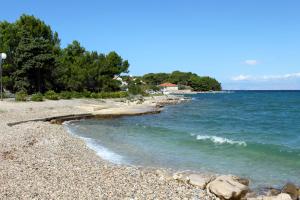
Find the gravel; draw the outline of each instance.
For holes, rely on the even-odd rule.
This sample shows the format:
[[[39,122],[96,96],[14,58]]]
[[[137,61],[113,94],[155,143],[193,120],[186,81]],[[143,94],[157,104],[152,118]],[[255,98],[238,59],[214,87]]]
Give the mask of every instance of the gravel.
[[[160,175],[164,172],[168,173],[168,170],[160,169],[152,169],[130,166],[116,165],[103,160],[92,150],[87,147],[84,141],[69,134],[63,126],[52,124],[45,122],[30,122],[10,127],[5,124],[11,122],[60,115],[85,113],[86,111],[79,108],[77,106],[89,104],[108,104],[112,105],[114,101],[80,100],[62,100],[58,101],[32,102],[20,103],[4,101],[0,103],[0,199],[175,199],[215,199],[215,197],[208,195],[203,189]],[[125,105],[118,103],[119,107]]]

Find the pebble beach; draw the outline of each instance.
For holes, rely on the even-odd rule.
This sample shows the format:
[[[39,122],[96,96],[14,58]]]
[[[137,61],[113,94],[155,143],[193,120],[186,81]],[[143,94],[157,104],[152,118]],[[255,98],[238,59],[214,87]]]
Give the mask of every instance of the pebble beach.
[[[95,105],[108,106],[112,107],[113,101],[71,100],[63,101],[28,102],[20,103],[6,100],[0,103],[0,122],[1,126],[0,133],[0,150],[1,154],[0,159],[0,199],[214,199],[214,195],[208,195],[205,190],[202,190],[197,187],[180,182],[163,175],[168,173],[167,171],[154,169],[116,165],[103,160],[93,151],[87,147],[84,141],[69,134],[62,125],[52,124],[48,122],[29,122],[9,127],[7,123],[18,121],[61,115],[86,113],[88,109],[82,109],[82,107],[95,107]],[[145,103],[147,108],[152,108],[149,104]],[[124,104],[122,108],[126,108]]]

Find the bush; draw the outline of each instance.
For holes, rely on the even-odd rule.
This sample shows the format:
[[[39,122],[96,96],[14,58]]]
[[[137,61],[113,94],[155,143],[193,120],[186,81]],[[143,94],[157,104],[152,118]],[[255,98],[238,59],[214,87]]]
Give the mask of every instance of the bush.
[[[59,95],[55,92],[52,90],[48,90],[50,91],[47,91],[44,95],[46,99],[53,100],[58,100],[59,99]]]
[[[71,99],[72,97],[72,92],[66,91],[64,91],[59,94],[60,99]]]
[[[84,90],[81,94],[82,96],[86,98],[90,98],[91,94],[92,93],[86,90]]]
[[[119,94],[119,98],[125,98],[129,96],[128,92],[122,91],[120,91]]]
[[[124,98],[128,96],[129,96],[128,92],[124,91],[121,91],[117,92],[109,92],[93,93],[92,92],[91,97],[96,98],[104,98],[102,99],[111,98]]]
[[[99,97],[98,93],[94,93],[94,92],[90,94],[90,98],[95,98],[95,99],[99,98]]]
[[[133,95],[144,94],[144,92],[143,88],[139,85],[132,83],[133,84],[129,84],[128,88],[128,92]]]
[[[34,101],[39,102],[43,101],[43,95],[40,93],[36,93],[31,96],[31,101]]]
[[[83,97],[82,93],[74,91],[72,92],[71,93],[72,98],[82,98]]]
[[[94,98],[96,99],[100,98],[104,99],[111,98],[125,98],[129,96],[129,93],[125,91],[111,92],[102,92],[98,93],[86,91],[80,92],[72,91],[74,92],[65,91],[61,92],[58,94],[53,91],[49,91],[44,94],[44,95],[46,99],[55,100],[62,99],[81,98]]]
[[[15,96],[15,95],[7,91],[4,91],[3,94],[3,98],[14,98]]]
[[[178,89],[181,90],[193,90],[193,88],[189,86],[185,85],[178,85]]]
[[[16,101],[26,101],[28,96],[28,94],[24,91],[20,91],[16,93],[15,98]]]

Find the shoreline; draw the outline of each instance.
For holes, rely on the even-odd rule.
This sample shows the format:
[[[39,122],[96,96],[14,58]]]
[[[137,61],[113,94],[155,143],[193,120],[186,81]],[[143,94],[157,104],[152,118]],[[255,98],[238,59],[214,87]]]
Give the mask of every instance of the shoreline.
[[[5,125],[9,123],[64,115],[81,115],[91,111],[94,115],[101,115],[114,116],[128,114],[137,115],[159,109],[164,105],[181,103],[184,99],[172,96],[163,96],[148,99],[140,104],[128,102],[118,102],[118,100],[110,100],[102,101],[82,99],[78,100],[49,101],[36,103],[32,102],[21,103],[1,101],[0,123],[2,128],[0,135],[1,164],[0,165],[1,180],[0,198],[45,198],[52,193],[52,197],[75,198],[124,199],[128,198],[147,199],[216,199],[217,194],[213,193],[213,188],[207,189],[207,185],[219,177],[215,174],[200,174],[193,178],[194,173],[176,172],[169,169],[114,164],[98,156],[96,151],[89,148],[87,143],[81,138],[67,131],[63,126],[57,125],[57,120],[50,123],[37,120],[14,125],[10,127]],[[231,181],[238,185],[239,181],[231,177]],[[242,187],[243,193],[249,187]],[[206,186],[201,188],[200,184]]]
[[[84,100],[48,101],[39,103],[31,102],[22,103],[10,102],[0,102],[1,113],[0,116],[0,124],[2,128],[0,131],[0,173],[1,177],[0,182],[0,199],[55,199],[59,198],[66,199],[183,199],[185,198],[190,199],[194,198],[199,199],[214,199],[214,195],[208,195],[205,191],[193,186],[182,183],[175,180],[168,180],[161,177],[156,170],[130,166],[116,165],[102,159],[97,155],[95,151],[91,150],[82,139],[73,136],[65,130],[63,126],[40,121],[23,123],[10,127],[5,124],[12,122],[46,117],[50,116],[57,116],[63,114],[82,114],[87,110],[76,107],[87,103],[91,106],[98,102],[82,99]],[[117,106],[113,108],[108,108],[110,112],[116,110]],[[109,99],[104,105],[113,103]]]

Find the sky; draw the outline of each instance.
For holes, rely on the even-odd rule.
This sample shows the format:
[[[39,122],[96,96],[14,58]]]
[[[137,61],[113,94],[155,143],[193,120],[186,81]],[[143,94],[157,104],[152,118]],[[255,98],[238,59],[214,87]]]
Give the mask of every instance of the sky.
[[[224,89],[300,89],[300,0],[294,0],[166,0],[87,0],[83,1],[55,0],[45,0],[41,1],[35,0],[0,0],[1,6],[0,21],[5,20],[13,23],[23,13],[33,15],[44,21],[59,33],[62,47],[65,47],[74,40],[78,40],[87,50],[93,50],[105,53],[115,51],[130,62],[130,75],[141,75],[151,72],[171,72],[175,70],[194,72],[202,76],[206,75],[214,77],[221,82]]]

